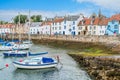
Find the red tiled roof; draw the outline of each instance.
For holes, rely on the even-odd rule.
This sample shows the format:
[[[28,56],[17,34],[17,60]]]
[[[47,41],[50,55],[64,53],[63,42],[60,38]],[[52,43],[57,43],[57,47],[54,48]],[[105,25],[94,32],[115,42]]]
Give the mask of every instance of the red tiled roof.
[[[109,18],[105,18],[99,19],[101,18],[95,18],[93,21],[93,25],[107,25],[109,20]],[[83,20],[83,24],[82,25],[82,21],[81,20],[78,24],[78,26],[83,25],[92,25],[91,24],[92,19],[90,18],[86,18]]]
[[[107,25],[110,19],[108,18],[103,18],[99,23],[99,25]]]
[[[91,23],[91,19],[85,19],[85,23],[84,24],[86,25],[90,25]]]
[[[84,25],[90,25],[91,23],[91,19],[89,18],[85,18],[77,24],[79,25],[77,26]]]
[[[65,19],[63,18],[57,18],[53,20],[54,23],[61,22]]]
[[[12,24],[2,24],[4,25],[0,25],[0,28],[10,28],[16,25]]]
[[[46,21],[42,22],[41,26],[46,25],[51,25],[52,21]]]
[[[117,14],[113,15],[110,19],[110,21],[115,20],[120,21],[120,14]]]
[[[100,18],[95,18],[93,22],[93,25],[98,25],[100,21]]]

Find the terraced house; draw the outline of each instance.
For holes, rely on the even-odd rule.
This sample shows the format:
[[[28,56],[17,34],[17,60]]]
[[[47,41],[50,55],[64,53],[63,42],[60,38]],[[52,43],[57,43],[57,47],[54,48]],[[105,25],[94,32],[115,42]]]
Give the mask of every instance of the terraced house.
[[[115,14],[117,15],[113,15],[109,20],[106,31],[106,35],[119,35],[120,33],[120,14]]]
[[[109,19],[104,16],[100,14],[97,16],[94,12],[89,18],[85,17],[79,22],[78,27],[78,35],[105,35],[106,27],[107,29],[107,24]]]
[[[83,15],[81,13],[80,15],[68,16],[62,17],[58,17],[54,18],[53,22],[52,23],[52,29],[51,30],[53,35],[78,35],[78,29],[77,24],[78,26],[79,21],[83,19]]]

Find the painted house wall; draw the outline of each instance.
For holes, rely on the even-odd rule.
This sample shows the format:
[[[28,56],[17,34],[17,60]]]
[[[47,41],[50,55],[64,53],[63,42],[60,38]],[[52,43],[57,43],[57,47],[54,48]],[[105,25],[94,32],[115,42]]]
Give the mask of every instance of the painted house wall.
[[[81,25],[79,26],[78,27],[78,35],[85,35],[87,34],[83,31],[86,31],[86,26],[85,25]]]
[[[44,25],[40,27],[39,30],[39,34],[51,35],[50,34],[52,33],[50,31],[51,25]]]
[[[12,32],[10,30],[10,28],[0,28],[0,34],[3,33],[3,34]]]
[[[57,35],[62,34],[62,32],[63,22],[58,22],[54,23],[54,21],[51,26],[51,34],[53,35]]]
[[[97,35],[105,35],[105,30],[106,32],[107,26],[105,25],[101,25],[97,27]]]
[[[106,35],[112,35],[117,34],[117,36],[120,32],[119,31],[119,22],[114,20],[109,22],[108,23],[106,31]]]
[[[40,33],[40,29],[41,23],[40,22],[34,22],[30,24],[30,34],[38,34],[39,31]]]

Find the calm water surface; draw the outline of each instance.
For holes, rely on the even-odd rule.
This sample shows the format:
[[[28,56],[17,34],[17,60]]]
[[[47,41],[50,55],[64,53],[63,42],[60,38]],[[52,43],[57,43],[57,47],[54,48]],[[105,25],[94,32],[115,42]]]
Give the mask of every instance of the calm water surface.
[[[69,56],[66,54],[68,50],[66,50],[55,48],[51,48],[47,46],[39,45],[33,45],[31,49],[32,52],[44,52],[48,51],[50,53],[47,55],[54,56],[59,55],[61,63],[63,64],[62,68],[61,65],[57,66],[57,68],[42,69],[32,70],[17,69],[13,66],[12,61],[16,60],[17,59],[22,59],[20,58],[4,58],[2,54],[2,50],[0,53],[0,68],[4,67],[7,62],[9,65],[9,67],[2,70],[0,70],[0,80],[91,80],[85,71],[81,70],[78,66],[76,62]],[[24,57],[23,59],[25,59]]]

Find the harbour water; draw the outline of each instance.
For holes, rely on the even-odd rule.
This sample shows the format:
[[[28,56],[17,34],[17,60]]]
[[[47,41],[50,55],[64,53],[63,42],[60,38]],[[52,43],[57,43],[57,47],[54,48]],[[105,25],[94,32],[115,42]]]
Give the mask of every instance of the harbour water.
[[[31,49],[31,52],[44,52],[48,51],[50,56],[54,56],[58,55],[60,59],[60,60],[63,65],[59,65],[55,68],[43,69],[31,70],[17,69],[13,66],[12,61],[16,60],[17,59],[22,59],[20,58],[12,58],[14,57],[8,58],[4,58],[4,56],[2,54],[2,50],[0,53],[0,68],[4,67],[6,65],[4,64],[9,64],[9,67],[2,70],[0,70],[0,80],[91,80],[90,78],[85,71],[81,69],[78,65],[70,56],[66,54],[69,51],[65,49],[60,49],[47,46],[39,45],[33,45]],[[24,59],[26,58],[21,58]]]

